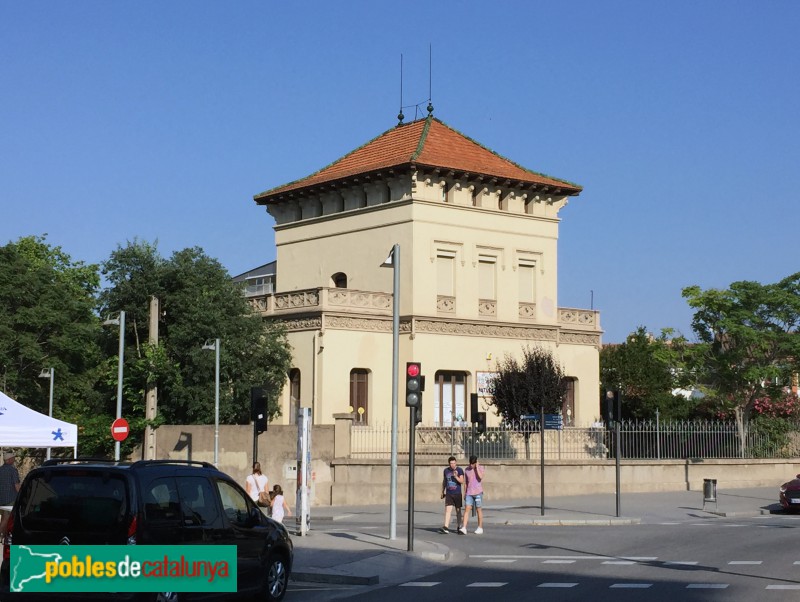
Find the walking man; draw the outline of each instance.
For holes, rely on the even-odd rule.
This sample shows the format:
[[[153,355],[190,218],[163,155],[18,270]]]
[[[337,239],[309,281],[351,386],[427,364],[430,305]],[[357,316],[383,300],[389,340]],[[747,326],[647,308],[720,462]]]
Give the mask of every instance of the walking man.
[[[453,509],[455,506],[456,512],[457,523],[456,527],[459,533],[463,533],[461,529],[462,487],[464,480],[464,470],[457,466],[456,457],[450,456],[448,460],[449,466],[443,470],[442,497],[445,501],[445,508],[444,525],[438,532],[446,534],[450,533],[449,526]]]
[[[8,451],[3,454],[3,463],[0,467],[0,506],[13,506],[18,492],[20,488],[20,478],[15,463],[16,457],[14,451]],[[5,534],[6,524],[10,515],[10,511],[2,511],[2,518],[0,518],[0,534]]]
[[[469,465],[465,471],[466,490],[465,495],[465,502],[466,506],[463,524],[461,532],[466,535],[469,516],[473,506],[476,508],[478,524],[474,534],[483,534],[482,500],[483,490],[482,482],[484,474],[484,467],[478,464],[477,455],[471,455],[469,459]]]

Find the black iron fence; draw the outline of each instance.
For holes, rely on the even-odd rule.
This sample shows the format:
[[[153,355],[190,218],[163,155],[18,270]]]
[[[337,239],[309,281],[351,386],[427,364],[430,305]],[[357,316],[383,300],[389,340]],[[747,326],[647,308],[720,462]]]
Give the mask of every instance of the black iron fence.
[[[620,455],[622,459],[753,458],[781,458],[800,456],[800,423],[792,425],[790,432],[781,435],[752,423],[740,429],[735,421],[694,420],[690,421],[624,421],[620,423]],[[488,428],[485,433],[477,434],[469,425],[462,423],[440,427],[417,427],[415,444],[417,456],[449,456],[464,457],[474,453],[484,459],[540,459],[542,445],[542,432],[537,421],[522,421]],[[602,459],[615,457],[614,440],[614,426],[600,422],[584,427],[566,427],[562,429],[544,430],[544,459]],[[355,458],[390,458],[391,426],[354,426],[351,433],[351,455]],[[408,428],[398,430],[398,454],[408,454]]]

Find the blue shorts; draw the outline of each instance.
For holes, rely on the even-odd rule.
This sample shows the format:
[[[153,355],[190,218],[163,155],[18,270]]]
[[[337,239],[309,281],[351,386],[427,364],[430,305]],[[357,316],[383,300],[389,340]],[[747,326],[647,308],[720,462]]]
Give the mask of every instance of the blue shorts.
[[[474,495],[466,495],[465,502],[465,506],[469,507],[473,506],[477,508],[482,508],[482,492]]]

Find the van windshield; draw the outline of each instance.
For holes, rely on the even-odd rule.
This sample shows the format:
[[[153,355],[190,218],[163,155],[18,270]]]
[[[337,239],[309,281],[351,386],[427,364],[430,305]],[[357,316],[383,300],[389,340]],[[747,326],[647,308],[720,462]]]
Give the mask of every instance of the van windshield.
[[[55,527],[67,527],[84,531],[104,531],[121,523],[128,512],[126,480],[119,476],[101,472],[85,471],[54,471],[43,473],[29,480],[26,489],[22,492],[18,502],[20,520],[28,530],[48,530]]]

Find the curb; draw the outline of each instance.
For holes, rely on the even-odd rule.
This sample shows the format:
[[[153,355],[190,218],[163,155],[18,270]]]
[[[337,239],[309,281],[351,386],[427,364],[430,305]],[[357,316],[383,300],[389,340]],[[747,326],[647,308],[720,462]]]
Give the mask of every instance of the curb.
[[[535,519],[520,521],[507,521],[500,524],[510,526],[519,525],[542,526],[624,526],[641,524],[641,519],[637,518],[620,518],[598,519],[545,519]]]
[[[413,554],[423,559],[439,562],[445,562],[449,560],[451,556],[451,552],[449,547],[443,544],[440,544],[435,542],[425,541],[426,544],[435,548],[433,551],[414,551]]]
[[[374,585],[379,583],[379,578],[377,575],[371,576],[359,576],[330,573],[298,572],[293,572],[290,576],[290,581],[312,583],[323,583],[345,585]]]

